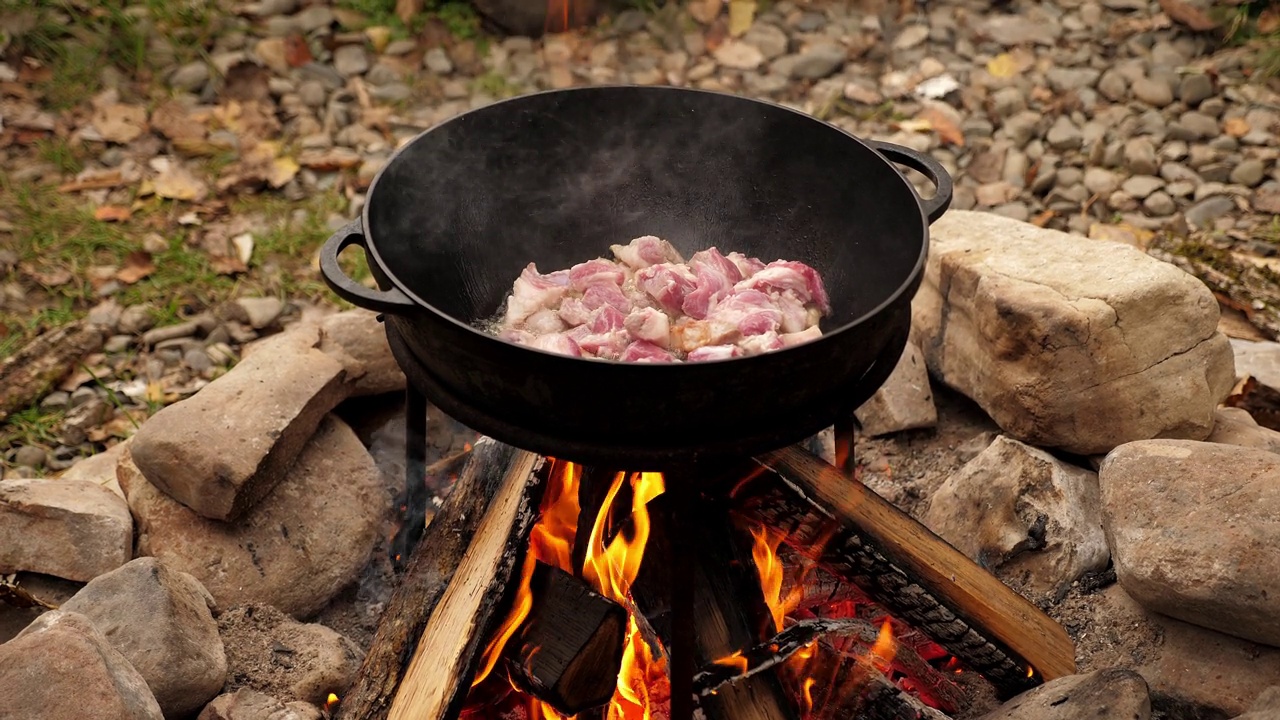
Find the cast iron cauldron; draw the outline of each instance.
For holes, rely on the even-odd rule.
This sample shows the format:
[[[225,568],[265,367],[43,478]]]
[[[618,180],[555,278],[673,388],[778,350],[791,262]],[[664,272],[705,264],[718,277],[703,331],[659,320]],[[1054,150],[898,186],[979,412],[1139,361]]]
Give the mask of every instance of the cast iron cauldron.
[[[920,283],[928,247],[928,225],[946,210],[952,195],[951,178],[935,160],[905,147],[862,140],[805,114],[773,104],[720,93],[667,87],[601,86],[538,93],[506,100],[463,114],[424,132],[402,147],[374,179],[361,217],[327,240],[320,256],[324,279],[340,297],[384,314],[388,340],[413,386],[449,414],[475,429],[518,447],[568,459],[640,470],[773,449],[801,440],[849,414],[882,384],[900,356],[910,324],[909,304]],[[520,270],[532,260],[543,273],[609,254],[607,246],[650,234],[668,239],[686,256],[711,246],[762,258],[803,261],[822,273],[834,313],[823,321],[824,337],[804,345],[748,358],[688,364],[635,364],[561,356],[508,343],[477,329],[477,322],[496,315]],[[352,243],[364,247],[379,290],[368,289],[344,275],[337,256]],[[923,201],[892,161],[921,171],[937,185],[936,195]]]

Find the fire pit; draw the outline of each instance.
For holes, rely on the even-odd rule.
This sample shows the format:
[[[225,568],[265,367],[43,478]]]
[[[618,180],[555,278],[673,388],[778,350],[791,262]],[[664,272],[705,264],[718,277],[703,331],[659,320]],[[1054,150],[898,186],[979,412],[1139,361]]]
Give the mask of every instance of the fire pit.
[[[327,242],[320,258],[325,280],[344,299],[384,314],[388,341],[408,380],[409,505],[422,486],[426,400],[488,437],[412,557],[405,596],[389,609],[345,717],[495,718],[503,701],[540,717],[654,718],[656,691],[669,676],[669,718],[686,720],[698,706],[710,720],[793,718],[831,687],[814,688],[824,671],[837,686],[873,677],[852,699],[900,718],[912,706],[890,680],[892,633],[920,638],[898,662],[905,682],[944,702],[950,685],[934,678],[951,662],[977,669],[1005,696],[1074,668],[1063,631],[944,542],[826,463],[792,445],[846,417],[885,381],[903,350],[928,245],[928,226],[950,203],[951,179],[933,159],[905,148],[860,140],[809,116],[775,105],[717,93],[656,87],[595,87],[523,96],[468,113],[427,131],[403,147],[374,180],[362,216]],[[756,256],[798,259],[823,273],[834,310],[821,339],[770,354],[695,364],[645,365],[567,357],[506,343],[478,327],[498,310],[511,279],[531,260],[558,268],[594,257],[610,244],[648,233],[664,237],[685,253],[716,244]],[[846,591],[862,587],[841,618],[787,615],[782,552],[793,558],[786,571],[816,567]],[[337,256],[352,243],[364,247],[380,290],[367,289],[342,274]],[[922,201],[891,161],[920,170],[938,186],[934,197]],[[792,579],[792,596],[809,585]],[[504,699],[506,687],[526,694]]]

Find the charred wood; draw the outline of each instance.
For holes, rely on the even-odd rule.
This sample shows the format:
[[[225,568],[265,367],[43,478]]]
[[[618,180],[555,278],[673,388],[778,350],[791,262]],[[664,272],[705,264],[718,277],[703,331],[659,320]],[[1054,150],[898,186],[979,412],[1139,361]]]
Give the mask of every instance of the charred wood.
[[[485,438],[478,441],[455,485],[412,553],[405,575],[389,603],[353,685],[338,707],[337,718],[348,720],[418,717],[447,718],[456,715],[479,663],[484,642],[501,618],[502,606],[509,600],[512,572],[524,550],[543,484],[537,472],[543,461],[536,456]]]
[[[808,556],[831,573],[857,585],[894,614],[924,632],[971,668],[979,671],[1007,698],[1040,683],[1042,677],[1050,679],[1074,672],[1074,648],[1062,628],[1036,608],[935,535],[852,478],[796,446],[757,457],[758,472],[734,486],[735,510],[785,536],[787,544]]]
[[[4,420],[9,414],[26,407],[47,392],[53,385],[72,373],[78,363],[85,357],[100,350],[107,338],[103,328],[83,320],[44,333],[21,348],[17,352],[0,362],[0,421]]]
[[[801,671],[793,674],[792,683],[812,707],[806,716],[810,720],[946,720],[946,716],[924,704],[914,697],[898,688],[864,657],[841,652],[833,648],[824,641],[818,641],[814,655],[803,667]]]
[[[717,503],[703,501],[698,508],[696,525],[688,528],[696,552],[690,560],[693,568],[694,592],[694,617],[698,620],[694,632],[694,657],[698,666],[738,661],[742,656],[772,633],[772,617],[765,602],[750,550],[751,542],[731,522],[725,507]],[[799,717],[792,703],[787,697],[777,673],[756,673],[719,687],[717,692],[700,697],[699,704],[708,720],[785,720]]]
[[[563,714],[572,715],[607,703],[615,691],[626,639],[627,611],[619,604],[593,591],[586,582],[554,567],[539,562],[531,579],[532,609],[515,638],[507,645],[506,656],[511,662],[512,676],[522,689],[547,703]]]

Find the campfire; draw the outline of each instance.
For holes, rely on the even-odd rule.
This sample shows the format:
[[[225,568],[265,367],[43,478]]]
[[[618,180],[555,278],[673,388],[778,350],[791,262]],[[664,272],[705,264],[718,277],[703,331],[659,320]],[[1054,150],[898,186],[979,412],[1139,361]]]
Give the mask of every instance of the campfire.
[[[481,720],[663,720],[683,717],[788,719],[899,718],[960,717],[976,700],[1007,697],[1073,669],[1070,644],[1052,621],[900,513],[833,466],[798,445],[695,477],[681,472],[617,472],[536,455],[484,438],[475,443],[445,502],[410,559],[404,586],[389,607],[357,683],[336,709],[336,716]],[[957,593],[933,593],[902,569],[913,552],[919,565],[948,565],[956,586],[981,585],[980,592],[954,611]],[[914,547],[883,545],[894,560],[874,548],[888,536],[914,530]],[[869,533],[859,525],[878,513],[883,517]],[[985,618],[986,628],[964,618]]]

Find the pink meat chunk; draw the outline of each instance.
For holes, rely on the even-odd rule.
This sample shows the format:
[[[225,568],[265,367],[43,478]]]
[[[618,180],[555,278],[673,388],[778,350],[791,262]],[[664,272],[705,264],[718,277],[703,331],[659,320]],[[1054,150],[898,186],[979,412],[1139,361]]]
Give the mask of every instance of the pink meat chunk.
[[[632,310],[625,319],[624,326],[633,339],[640,341],[644,341],[663,348],[669,347],[670,341],[670,319],[668,315],[654,308],[638,308]]]
[[[704,346],[691,351],[686,357],[687,361],[693,362],[720,360],[743,356],[742,350],[736,346],[732,345],[714,345],[712,346]]]
[[[682,303],[681,308],[685,314],[696,319],[703,319],[707,317],[713,305],[731,291],[736,283],[742,280],[742,275],[736,266],[714,247],[694,254],[689,263],[696,277],[696,288],[687,294]]]
[[[739,252],[731,252],[726,257],[735,265],[743,279],[748,278],[766,267],[765,263],[755,258],[750,258]]]
[[[785,333],[802,331],[810,325],[809,321],[810,315],[809,310],[804,303],[793,291],[787,290],[774,295],[774,304],[781,313],[780,330]]]
[[[592,285],[603,283],[610,284],[621,287],[627,276],[627,271],[621,266],[614,262],[603,259],[595,259],[573,266],[568,272],[572,288],[578,291],[584,291]]]
[[[780,336],[781,341],[785,347],[790,347],[812,341],[822,337],[822,331],[815,325],[803,331],[792,333],[787,333]]]
[[[783,313],[767,294],[754,290],[738,290],[725,297],[715,308],[711,314],[712,320],[733,326],[741,336],[752,336],[778,330],[783,318]]]
[[[594,311],[586,326],[590,333],[602,333],[625,330],[625,316],[617,309],[608,305],[604,305]]]
[[[561,320],[570,327],[576,327],[585,324],[590,320],[592,313],[592,309],[587,307],[582,299],[570,297],[564,299],[558,310],[558,314]]]
[[[697,279],[693,272],[683,265],[661,263],[639,270],[636,274],[637,285],[660,306],[670,314],[680,313],[686,295],[697,287]]]
[[[605,305],[611,306],[623,313],[629,313],[633,306],[629,298],[625,295],[620,287],[611,283],[602,282],[587,287],[582,297],[582,302],[588,309],[593,310]]]
[[[814,269],[800,262],[790,261],[775,261],[740,283],[740,287],[761,290],[771,290],[775,292],[791,291],[805,303],[812,302],[825,314],[830,312],[829,300],[821,279]]]
[[[510,325],[517,325],[536,312],[543,309],[556,308],[570,288],[570,273],[566,271],[558,271],[544,275],[539,273],[534,263],[529,263],[515,282],[506,307],[505,324]]]
[[[617,260],[636,270],[662,263],[684,263],[683,259],[677,250],[668,242],[654,236],[644,236],[633,239],[628,245],[612,245],[610,248]]]
[[[575,357],[581,357],[582,353],[578,343],[565,333],[552,333],[537,336],[531,341],[525,344],[531,347],[550,352]]]
[[[676,358],[668,351],[652,343],[640,339],[628,345],[619,359],[625,362],[677,362]]]
[[[524,329],[536,335],[541,335],[561,332],[567,329],[568,325],[559,315],[556,309],[544,308],[532,314],[525,320]]]
[[[577,341],[583,352],[599,358],[615,360],[619,359],[632,342],[626,330],[620,329],[599,333],[589,333]]]

